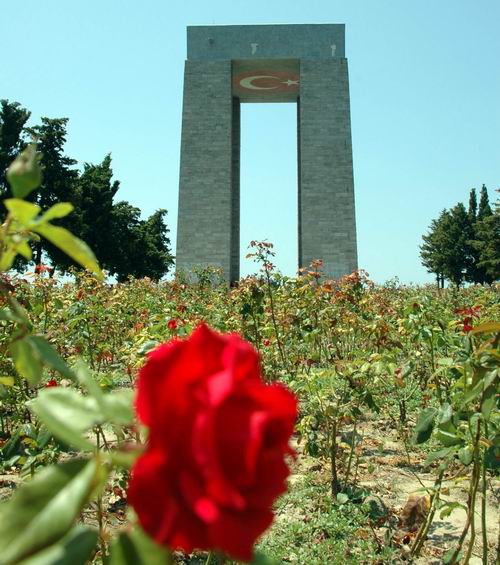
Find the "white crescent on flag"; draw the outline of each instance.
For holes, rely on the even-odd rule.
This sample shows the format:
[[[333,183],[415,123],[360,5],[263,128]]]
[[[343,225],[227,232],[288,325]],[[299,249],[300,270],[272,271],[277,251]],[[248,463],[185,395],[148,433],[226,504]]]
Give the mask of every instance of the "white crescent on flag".
[[[279,85],[273,86],[261,87],[263,86],[257,86],[253,84],[253,81],[259,79],[270,79],[281,80],[277,77],[268,75],[254,75],[256,76],[247,77],[240,80],[240,85],[244,88],[252,90],[269,90],[279,88]]]

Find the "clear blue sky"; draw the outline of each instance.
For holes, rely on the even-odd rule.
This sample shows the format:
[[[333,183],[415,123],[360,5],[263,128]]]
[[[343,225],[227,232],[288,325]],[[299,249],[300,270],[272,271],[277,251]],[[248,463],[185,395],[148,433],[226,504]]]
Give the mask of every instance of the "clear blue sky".
[[[145,216],[160,208],[166,208],[175,246],[183,72],[186,49],[186,25],[203,24],[302,23],[346,23],[346,53],[349,60],[359,262],[378,283],[396,276],[405,282],[423,282],[433,280],[420,265],[418,251],[422,233],[443,208],[468,199],[469,188],[486,184],[492,198],[500,184],[500,2],[496,0],[285,0],[195,0],[172,2],[165,0],[56,0],[12,2],[0,2],[0,97],[18,101],[32,111],[32,124],[42,116],[70,118],[67,154],[81,162],[98,162],[111,151],[115,176],[122,183],[118,196],[141,208]],[[242,257],[249,239],[267,238],[277,245],[279,268],[292,275],[296,265],[296,117],[294,104],[245,104],[242,111]],[[252,271],[253,265],[242,259],[242,274]]]

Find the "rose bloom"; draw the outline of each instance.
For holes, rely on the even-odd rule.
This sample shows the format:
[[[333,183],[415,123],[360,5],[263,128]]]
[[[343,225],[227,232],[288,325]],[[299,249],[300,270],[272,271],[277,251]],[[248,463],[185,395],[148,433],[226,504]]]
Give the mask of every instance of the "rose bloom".
[[[169,329],[172,330],[176,330],[177,328],[177,321],[175,319],[171,319],[170,321],[169,319],[168,325],[167,323]]]
[[[57,387],[58,385],[57,381],[54,379],[50,379],[50,380],[46,382],[45,387],[49,387],[47,388],[53,387]]]
[[[286,478],[290,474],[284,456],[293,452],[288,444],[295,422],[297,410],[295,397],[282,385],[265,385],[261,379],[258,355],[251,345],[235,334],[222,336],[201,324],[187,340],[173,340],[153,350],[139,374],[136,408],[140,421],[149,427],[149,437],[145,451],[136,462],[131,474],[128,497],[145,531],[160,544],[190,552],[194,549],[219,550],[239,560],[251,560],[255,539],[266,530],[273,520],[272,503],[286,488]]]

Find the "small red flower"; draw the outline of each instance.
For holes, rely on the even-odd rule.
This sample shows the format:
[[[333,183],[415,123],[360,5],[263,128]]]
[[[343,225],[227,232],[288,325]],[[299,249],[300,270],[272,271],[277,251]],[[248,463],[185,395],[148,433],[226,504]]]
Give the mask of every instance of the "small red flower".
[[[51,274],[54,272],[54,268],[46,265],[41,264],[37,264],[36,266],[35,264],[35,271],[34,269],[35,274],[41,274],[45,272]]]
[[[45,385],[45,387],[49,388],[53,387],[57,387],[58,385],[57,381],[54,379],[50,379]]]
[[[178,326],[177,321],[176,319],[171,319],[170,321],[169,319],[168,325],[167,323],[169,329],[172,330],[176,330]]]
[[[262,342],[265,347],[268,347],[271,343],[270,339],[267,339],[267,338],[262,341],[264,342]]]
[[[468,308],[458,309],[454,312],[465,317],[460,321],[456,324],[461,324],[463,332],[468,333],[473,329],[473,318],[480,318],[480,314],[481,306],[473,306],[475,307]]]
[[[237,334],[223,336],[202,325],[187,339],[176,339],[160,346],[151,352],[139,375],[136,408],[139,420],[149,428],[149,439],[145,451],[137,460],[132,470],[128,498],[135,511],[144,530],[160,544],[190,552],[195,548],[221,551],[239,560],[251,561],[254,541],[269,527],[273,519],[272,505],[275,499],[286,490],[286,478],[290,474],[284,456],[293,453],[288,444],[297,414],[296,399],[285,387],[277,384],[267,385],[261,379],[258,353]]]

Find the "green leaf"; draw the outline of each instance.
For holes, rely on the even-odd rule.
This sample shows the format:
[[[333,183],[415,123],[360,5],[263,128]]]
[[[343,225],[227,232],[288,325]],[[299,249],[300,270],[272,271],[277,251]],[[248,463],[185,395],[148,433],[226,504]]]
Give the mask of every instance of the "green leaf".
[[[56,466],[46,468],[34,477],[35,478],[19,487],[10,500],[0,507],[0,565],[11,565],[56,542],[68,532],[95,489],[102,484],[106,473],[105,468],[97,459],[89,461],[75,460]]]
[[[468,389],[464,396],[462,403],[462,408],[465,408],[468,404],[479,396],[483,391],[483,380],[478,380],[475,385]]]
[[[124,425],[131,424],[134,420],[133,402],[134,392],[132,389],[121,390],[106,394],[102,390],[102,389],[93,377],[87,366],[80,359],[76,366],[76,374],[79,381],[87,390],[96,402],[100,409],[105,420],[110,423]]]
[[[457,445],[462,443],[462,439],[453,433],[446,431],[442,429],[438,429],[438,430],[435,436],[437,440],[441,442],[444,446],[448,446],[446,447]]]
[[[10,349],[17,371],[33,386],[39,382],[42,376],[44,365],[59,372],[68,378],[74,379],[73,373],[57,352],[43,337],[34,335],[28,335],[21,339],[16,340],[11,343]]]
[[[40,207],[34,204],[16,198],[4,200],[4,205],[10,213],[22,226],[27,228],[30,227],[34,219],[41,211]]]
[[[446,423],[450,421],[453,415],[452,407],[449,403],[445,402],[440,407],[438,412],[437,419],[438,424],[442,424]]]
[[[472,447],[470,446],[466,446],[458,450],[458,456],[463,465],[467,466],[471,463],[473,459],[474,451]]]
[[[347,494],[343,493],[339,493],[336,498],[337,503],[340,505],[342,505],[348,502],[349,501],[349,497]]]
[[[456,452],[456,448],[452,447],[446,447],[446,448],[430,453],[427,457],[424,464],[424,467],[428,466],[438,459],[444,458]]]
[[[0,385],[10,387],[14,386],[15,382],[14,378],[10,376],[0,376]]]
[[[31,386],[36,385],[41,379],[43,372],[43,365],[38,355],[36,350],[33,346],[31,340],[31,336],[27,336],[21,339],[18,339],[12,342],[9,347],[10,352],[13,358],[16,369],[21,376],[27,379]]]
[[[109,565],[167,565],[171,563],[171,558],[169,552],[164,548],[153,541],[137,526],[132,532],[123,532],[114,541],[111,545],[110,552],[110,560]]]
[[[264,553],[257,551],[254,556],[253,561],[252,559],[251,565],[283,565],[283,562],[267,556]]]
[[[42,222],[47,222],[53,219],[57,219],[62,218],[66,216],[74,210],[74,206],[70,203],[57,203],[50,208],[45,212],[40,220]]]
[[[33,229],[60,249],[74,260],[85,268],[95,273],[101,279],[103,276],[94,254],[87,244],[64,228],[47,223],[36,226]]]
[[[500,469],[500,447],[492,445],[485,451],[484,458],[484,464],[487,469],[496,470]]]
[[[111,423],[122,425],[132,424],[134,420],[133,400],[135,393],[131,388],[126,390],[116,391],[105,395],[103,398],[103,409],[105,417]]]
[[[7,170],[6,176],[12,190],[13,195],[17,198],[24,198],[40,185],[42,180],[42,174],[40,164],[40,156],[36,151],[36,144],[30,144],[24,150],[14,161]]]
[[[77,378],[81,385],[85,387],[89,393],[97,402],[101,404],[104,394],[101,388],[92,375],[89,369],[83,361],[84,360],[79,359],[76,364],[75,369],[76,374]]]
[[[442,519],[447,517],[451,515],[451,514],[454,510],[459,508],[462,509],[467,512],[467,508],[465,505],[458,502],[446,502],[443,506],[441,511],[440,514],[440,518]]]
[[[54,436],[66,443],[87,451],[91,451],[96,447],[83,435],[97,424],[102,423],[103,416],[94,398],[83,396],[73,389],[58,387],[45,389],[40,391],[37,398],[27,403],[29,408],[33,411]]]
[[[434,423],[434,419],[438,411],[434,408],[425,408],[420,414],[416,425],[415,430],[414,443],[420,444],[426,442],[431,436]]]
[[[490,385],[485,391],[483,395],[481,407],[481,411],[483,416],[486,421],[489,421],[491,413],[496,404],[498,395],[496,386]]]
[[[19,565],[86,565],[89,561],[98,541],[98,533],[96,530],[86,526],[77,525],[61,540],[57,543],[27,559],[22,561]]]
[[[37,351],[40,359],[46,366],[57,371],[69,379],[75,380],[75,375],[51,344],[43,337],[33,335],[35,336],[30,336],[30,340]]]

